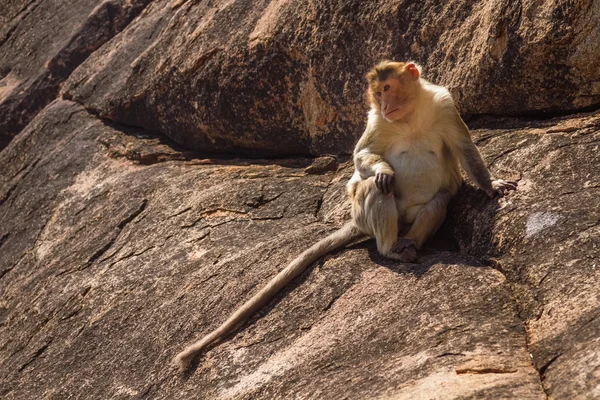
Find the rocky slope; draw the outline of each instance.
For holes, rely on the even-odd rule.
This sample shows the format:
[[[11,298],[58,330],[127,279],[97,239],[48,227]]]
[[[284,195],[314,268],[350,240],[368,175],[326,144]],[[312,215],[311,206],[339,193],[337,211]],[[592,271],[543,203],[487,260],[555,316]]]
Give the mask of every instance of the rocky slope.
[[[600,112],[591,110],[599,103],[598,1],[446,2],[381,1],[378,5],[362,2],[136,1],[73,2],[70,14],[50,0],[0,1],[0,55],[5,74],[0,77],[0,135],[8,144],[0,154],[0,397],[8,399],[52,398],[119,399],[126,398],[179,399],[334,398],[338,399],[555,398],[598,398],[600,375]],[[178,375],[168,362],[185,345],[214,328],[298,253],[345,222],[344,185],[353,168],[346,155],[363,125],[362,73],[380,57],[414,58],[423,64],[428,78],[451,87],[465,115],[472,114],[471,131],[494,175],[519,181],[519,190],[506,198],[491,200],[467,183],[450,207],[448,220],[415,264],[401,264],[380,258],[371,240],[362,240],[316,263],[238,332],[206,353],[191,374]],[[59,53],[70,60],[58,76],[50,66]],[[324,153],[337,153],[338,158],[311,158]],[[52,101],[64,80],[61,97]],[[59,28],[47,21],[65,21]]]
[[[89,0],[3,0],[0,4],[2,8],[0,16],[0,149],[4,147],[39,111],[56,97],[63,82],[87,57],[125,27],[151,0],[105,0],[101,1]]]
[[[469,114],[521,115],[550,111],[564,113],[600,104],[600,58],[598,54],[600,4],[596,1],[521,1],[496,0],[483,2],[460,0],[442,2],[388,0],[377,2],[354,0],[323,1],[307,0],[287,1],[225,0],[209,1],[156,0],[149,5],[143,18],[137,19],[109,45],[99,50],[71,76],[65,86],[65,95],[104,117],[166,135],[178,142],[195,149],[275,156],[350,151],[364,123],[363,76],[381,58],[414,59],[422,63],[427,77],[450,88],[463,112]]]

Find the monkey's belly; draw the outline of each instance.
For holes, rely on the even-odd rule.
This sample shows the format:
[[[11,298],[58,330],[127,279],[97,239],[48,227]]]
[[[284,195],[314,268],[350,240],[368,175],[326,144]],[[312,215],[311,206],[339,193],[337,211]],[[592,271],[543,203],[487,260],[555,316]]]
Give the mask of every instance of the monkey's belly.
[[[405,223],[413,223],[418,213],[424,205],[431,201],[444,185],[445,175],[442,165],[434,154],[426,157],[399,157],[394,163],[390,163],[395,173],[395,186],[397,201],[397,206],[400,218]]]

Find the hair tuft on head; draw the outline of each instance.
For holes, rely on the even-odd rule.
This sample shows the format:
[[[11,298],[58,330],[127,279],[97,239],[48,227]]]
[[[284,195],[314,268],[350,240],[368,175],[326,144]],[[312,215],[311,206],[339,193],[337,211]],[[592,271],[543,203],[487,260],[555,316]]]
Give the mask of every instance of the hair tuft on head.
[[[403,62],[397,62],[389,60],[383,60],[374,66],[372,70],[367,73],[367,79],[372,86],[376,85],[378,81],[382,81],[387,79],[393,74],[398,74],[404,71],[404,69],[407,64]]]

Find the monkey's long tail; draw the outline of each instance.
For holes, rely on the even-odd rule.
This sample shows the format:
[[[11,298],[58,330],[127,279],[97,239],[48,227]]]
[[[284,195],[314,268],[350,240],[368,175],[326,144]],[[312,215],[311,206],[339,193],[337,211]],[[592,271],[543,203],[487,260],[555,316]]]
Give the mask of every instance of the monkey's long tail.
[[[232,331],[236,326],[243,322],[274,297],[277,293],[315,261],[327,254],[347,244],[363,235],[353,223],[349,222],[337,231],[316,243],[291,262],[287,267],[280,272],[263,288],[230,316],[222,325],[200,340],[187,347],[172,360],[183,372],[187,369],[195,356],[210,344]]]

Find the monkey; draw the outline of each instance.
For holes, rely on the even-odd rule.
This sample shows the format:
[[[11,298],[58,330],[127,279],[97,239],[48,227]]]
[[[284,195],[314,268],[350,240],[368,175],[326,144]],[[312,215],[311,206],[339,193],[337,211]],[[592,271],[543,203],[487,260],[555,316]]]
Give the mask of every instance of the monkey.
[[[367,99],[370,105],[366,129],[356,146],[354,152],[355,171],[347,186],[348,193],[352,201],[352,220],[362,232],[376,239],[377,248],[381,255],[404,262],[416,261],[418,251],[432,234],[436,232],[445,218],[448,202],[456,194],[462,183],[459,163],[471,180],[490,197],[502,196],[517,188],[516,183],[493,179],[456,108],[452,97],[446,88],[432,84],[421,77],[421,67],[413,62],[395,62],[386,60],[376,65],[367,75],[368,84]]]
[[[459,163],[472,181],[490,197],[502,196],[517,188],[516,183],[492,179],[448,90],[429,82],[421,77],[421,67],[413,62],[397,62],[385,60],[379,63],[366,75],[368,86],[366,96],[370,107],[365,130],[353,152],[354,172],[347,185],[347,194],[351,202],[351,219],[341,228],[318,242],[302,253],[280,272],[264,287],[231,315],[222,325],[185,349],[174,358],[172,362],[184,372],[195,357],[209,345],[223,338],[268,302],[285,286],[318,259],[366,235],[375,238],[378,251],[384,257],[408,263],[416,261],[418,252],[429,237],[435,233],[445,219],[448,202],[455,195],[462,184]]]

